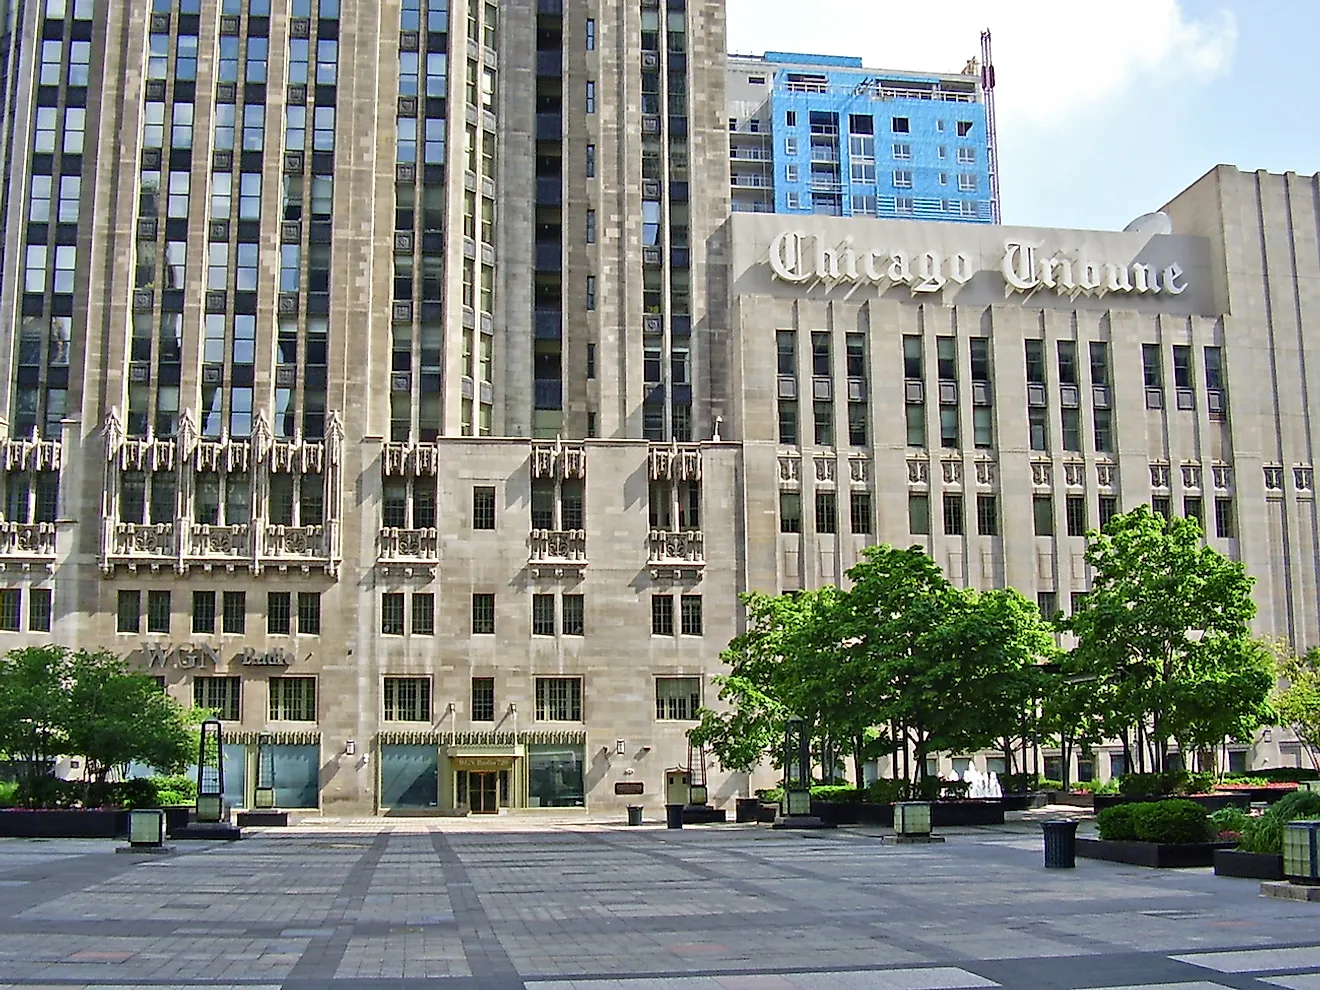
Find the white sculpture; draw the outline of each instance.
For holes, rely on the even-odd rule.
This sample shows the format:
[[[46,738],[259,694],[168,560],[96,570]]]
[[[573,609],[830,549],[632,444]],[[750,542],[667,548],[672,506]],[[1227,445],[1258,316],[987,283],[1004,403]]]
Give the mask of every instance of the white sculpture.
[[[1003,793],[997,772],[992,771],[989,775],[986,787],[986,793],[984,796],[991,798],[1003,798]]]

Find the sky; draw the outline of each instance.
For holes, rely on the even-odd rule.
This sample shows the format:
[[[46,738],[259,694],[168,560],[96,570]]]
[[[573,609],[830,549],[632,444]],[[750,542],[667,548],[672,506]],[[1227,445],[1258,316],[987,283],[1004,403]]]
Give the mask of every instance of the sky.
[[[750,55],[772,50],[860,56],[872,68],[958,71],[980,51],[980,30],[989,27],[993,41],[1004,223],[1087,229],[1121,229],[1139,215],[1157,209],[1217,164],[1311,175],[1320,170],[1320,115],[1313,102],[1318,89],[1312,72],[1320,55],[1320,0],[801,0],[727,0],[729,51]]]

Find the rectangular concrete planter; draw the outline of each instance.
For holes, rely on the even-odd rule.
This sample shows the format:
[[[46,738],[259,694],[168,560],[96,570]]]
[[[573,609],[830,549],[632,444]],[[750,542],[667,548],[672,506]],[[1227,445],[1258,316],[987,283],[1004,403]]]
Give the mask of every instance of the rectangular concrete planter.
[[[120,809],[57,809],[53,810],[0,810],[0,837],[51,838],[111,838],[127,836],[129,811]]]
[[[1165,844],[1129,841],[1117,841],[1083,838],[1077,838],[1076,843],[1076,854],[1081,857],[1155,868],[1182,868],[1209,867],[1213,865],[1215,850],[1232,849],[1237,843],[1227,842],[1180,844]]]
[[[1003,799],[990,798],[953,801],[937,801],[932,804],[931,823],[933,827],[942,827],[996,825],[1005,824]]]
[[[1213,855],[1214,872],[1218,876],[1224,876],[1264,880],[1284,880],[1283,865],[1283,857],[1279,855],[1244,852],[1236,849],[1217,849]]]
[[[1047,795],[1047,803],[1053,805],[1059,805],[1083,808],[1095,808],[1095,795],[1089,792],[1075,793],[1064,791],[1049,791]]]

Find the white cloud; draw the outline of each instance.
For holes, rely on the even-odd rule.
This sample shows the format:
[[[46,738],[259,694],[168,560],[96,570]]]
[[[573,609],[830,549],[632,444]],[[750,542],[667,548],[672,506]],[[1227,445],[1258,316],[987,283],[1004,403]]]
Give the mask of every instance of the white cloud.
[[[869,67],[957,71],[979,52],[979,31],[988,26],[993,33],[1000,123],[1047,126],[1142,99],[1145,84],[1164,90],[1172,84],[1202,83],[1227,70],[1237,42],[1236,24],[1230,11],[1212,9],[1198,0],[1194,16],[1177,0],[1107,0],[1089,3],[1072,0],[937,0],[933,3],[891,3],[873,0],[728,0],[729,50],[756,54],[768,49],[859,55]]]

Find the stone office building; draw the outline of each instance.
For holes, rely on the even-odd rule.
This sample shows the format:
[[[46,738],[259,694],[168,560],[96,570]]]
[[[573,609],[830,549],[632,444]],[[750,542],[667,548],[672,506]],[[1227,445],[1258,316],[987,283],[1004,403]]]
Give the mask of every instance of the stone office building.
[[[0,529],[0,647],[46,642],[113,650],[158,675],[174,697],[215,710],[227,725],[230,800],[252,801],[257,739],[270,737],[277,803],[331,814],[548,807],[658,805],[666,768],[689,764],[685,735],[698,704],[713,703],[720,650],[738,630],[738,591],[792,589],[837,579],[869,540],[923,541],[961,583],[1015,585],[1063,607],[1085,584],[1075,529],[1149,498],[1204,515],[1214,544],[1242,557],[1261,580],[1261,628],[1310,646],[1317,630],[1306,323],[1316,305],[1315,181],[1216,170],[1169,206],[1176,237],[825,218],[729,216],[722,4],[715,0],[488,3],[448,0],[153,0],[150,12],[119,0],[39,0],[0,25],[5,203],[0,225],[4,503]],[[749,786],[741,775],[711,772],[710,793],[720,803]],[[1007,239],[1019,245],[1007,280],[1000,269]]]

